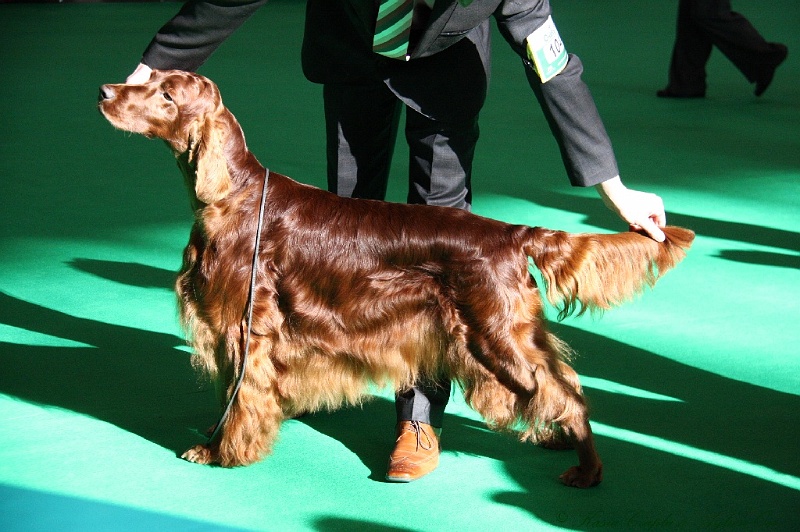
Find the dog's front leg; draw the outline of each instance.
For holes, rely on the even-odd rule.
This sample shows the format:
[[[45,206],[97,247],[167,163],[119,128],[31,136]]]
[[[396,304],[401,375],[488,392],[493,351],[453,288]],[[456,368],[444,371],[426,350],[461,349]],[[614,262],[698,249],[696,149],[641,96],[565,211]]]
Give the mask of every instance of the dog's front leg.
[[[184,452],[181,456],[181,458],[187,461],[203,465],[213,464],[216,460],[215,457],[217,453],[212,449],[211,445],[201,445],[201,444],[193,447]]]
[[[251,338],[250,354],[242,383],[221,426],[216,437],[207,444],[194,446],[183,454],[182,458],[188,461],[201,464],[217,463],[225,467],[253,464],[269,452],[278,434],[283,415],[276,382],[275,372],[268,355],[271,350],[271,342],[262,337]],[[235,382],[232,378],[229,382],[227,398],[233,393]]]
[[[587,417],[584,418],[571,427],[567,431],[578,455],[579,465],[570,468],[560,476],[561,481],[568,486],[583,488],[595,486],[601,482],[603,476],[602,463],[595,447],[593,435]]]

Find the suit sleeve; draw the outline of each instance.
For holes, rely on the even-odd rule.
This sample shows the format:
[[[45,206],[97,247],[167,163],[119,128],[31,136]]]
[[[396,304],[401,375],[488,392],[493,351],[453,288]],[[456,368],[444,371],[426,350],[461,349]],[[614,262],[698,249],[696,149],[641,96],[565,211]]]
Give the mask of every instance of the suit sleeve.
[[[159,30],[144,52],[141,62],[152,68],[161,69],[176,69],[193,71],[200,67],[227,38],[237,29],[258,9],[269,0],[219,0],[197,1],[191,0],[183,5],[179,12]]]
[[[575,186],[593,186],[620,174],[611,143],[588,87],[582,79],[583,65],[577,56],[569,54],[569,60],[564,70],[546,83],[542,83],[527,55],[526,38],[550,17],[550,9],[548,0],[532,0],[525,2],[502,2],[495,15],[501,34],[523,61],[528,82],[536,96],[560,150],[570,183]]]

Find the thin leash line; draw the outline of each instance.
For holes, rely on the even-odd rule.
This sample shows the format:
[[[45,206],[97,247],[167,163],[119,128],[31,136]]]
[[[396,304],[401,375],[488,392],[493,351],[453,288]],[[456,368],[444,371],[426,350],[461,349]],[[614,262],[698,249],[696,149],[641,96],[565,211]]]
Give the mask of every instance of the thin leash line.
[[[253,312],[256,280],[257,276],[259,251],[267,193],[267,187],[270,174],[269,169],[265,169],[265,175],[260,204],[255,240],[248,301],[247,316],[247,326],[245,347],[239,376],[237,382],[226,407],[208,441],[210,443],[214,441],[219,433],[223,424],[227,417],[244,379],[249,352],[250,341],[251,337]]]

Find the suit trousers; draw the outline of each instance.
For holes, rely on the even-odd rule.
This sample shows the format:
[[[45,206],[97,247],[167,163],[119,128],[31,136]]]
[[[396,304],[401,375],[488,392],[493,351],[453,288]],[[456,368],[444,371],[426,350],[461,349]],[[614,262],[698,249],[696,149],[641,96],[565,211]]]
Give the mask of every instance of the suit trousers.
[[[341,196],[385,200],[393,154],[402,114],[405,106],[405,138],[409,147],[407,203],[446,206],[470,210],[472,162],[479,133],[477,114],[472,119],[457,123],[445,123],[432,119],[405,105],[382,80],[369,84],[326,84],[323,89],[326,129],[327,173],[329,190]]]
[[[668,87],[675,92],[687,94],[704,94],[706,87],[706,65],[714,45],[742,72],[750,83],[757,81],[766,69],[774,68],[774,59],[777,52],[775,45],[767,42],[745,17],[731,10],[731,0],[679,0],[676,35],[670,67]]]
[[[436,120],[408,107],[382,79],[371,83],[345,84],[325,84],[323,90],[327,144],[327,173],[329,190],[341,196],[383,200],[386,193],[392,158],[403,111],[405,108],[405,137],[409,147],[408,203],[446,206],[470,210],[472,162],[479,133],[477,107],[471,116],[462,114],[457,121]],[[414,388],[399,393],[396,397],[397,420],[415,420],[441,428],[445,406],[450,396],[451,382],[443,378],[430,382],[417,382]]]

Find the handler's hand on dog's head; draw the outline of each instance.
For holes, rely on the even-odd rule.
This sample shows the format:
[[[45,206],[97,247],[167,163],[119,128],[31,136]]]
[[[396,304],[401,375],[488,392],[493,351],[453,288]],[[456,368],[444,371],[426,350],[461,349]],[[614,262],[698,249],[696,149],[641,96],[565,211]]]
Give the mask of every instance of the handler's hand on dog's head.
[[[152,70],[151,68],[141,62],[134,71],[134,72],[129,75],[126,80],[126,84],[144,84],[149,80]]]
[[[643,232],[658,242],[663,242],[666,238],[661,228],[666,226],[666,216],[662,199],[655,194],[627,189],[618,176],[612,179],[599,184],[595,187],[607,207],[613,211],[621,218],[628,223],[632,230]]]

